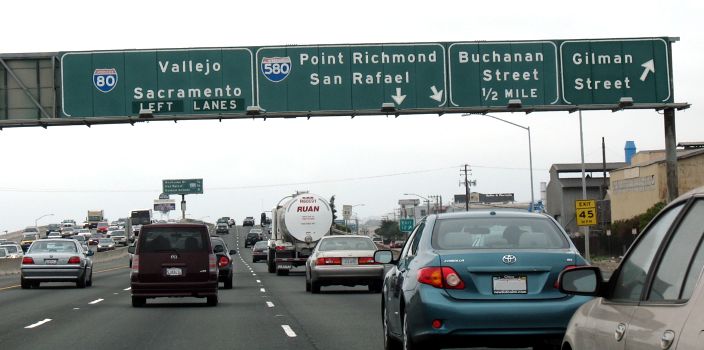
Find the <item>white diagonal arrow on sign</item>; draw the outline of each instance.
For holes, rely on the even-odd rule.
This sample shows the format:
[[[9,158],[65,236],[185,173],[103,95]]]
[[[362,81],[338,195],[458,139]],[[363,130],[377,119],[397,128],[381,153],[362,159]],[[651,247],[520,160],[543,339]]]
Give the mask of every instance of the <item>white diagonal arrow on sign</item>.
[[[430,98],[438,102],[441,102],[442,100],[443,90],[437,90],[436,86],[432,86],[431,89],[431,90],[433,94],[429,96],[431,97]]]
[[[645,68],[645,69],[641,76],[640,75],[640,80],[644,82],[647,77],[649,72],[655,73],[654,60],[652,59],[642,64],[641,66]]]
[[[401,105],[405,99],[406,97],[406,95],[401,95],[401,88],[396,87],[396,95],[392,95],[392,99],[396,102],[397,105]]]

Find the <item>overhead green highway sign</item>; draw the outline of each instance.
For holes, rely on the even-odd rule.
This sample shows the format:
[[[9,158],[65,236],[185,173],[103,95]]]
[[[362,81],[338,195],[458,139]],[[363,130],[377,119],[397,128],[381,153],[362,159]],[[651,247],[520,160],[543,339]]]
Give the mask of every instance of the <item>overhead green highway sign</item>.
[[[533,111],[613,110],[623,108],[688,108],[687,103],[675,103],[672,86],[671,45],[675,38],[649,38],[566,40],[317,45],[195,49],[70,52],[61,54],[61,117],[71,117],[63,123],[112,123],[141,121],[138,116],[169,120],[219,118],[259,118],[389,114],[470,113]],[[44,115],[38,122],[40,126],[60,125],[61,121]]]
[[[176,194],[180,195],[189,194],[203,194],[203,179],[166,179],[162,181],[163,188],[162,193],[167,194]]]
[[[560,103],[558,84],[558,60],[557,43],[548,41],[537,41],[535,42],[493,42],[455,43],[449,45],[450,95],[450,104],[455,107],[490,106],[507,106],[511,99],[520,99],[522,104],[527,106],[544,105],[554,105]]]
[[[267,112],[301,111],[337,111],[380,110],[383,103],[390,103],[397,109],[437,108],[444,106],[446,101],[445,48],[442,44],[424,44],[333,45],[327,46],[288,46],[259,48],[256,53],[257,65],[257,85],[258,105]]]
[[[63,101],[63,114],[68,117],[121,116],[135,116],[148,110],[154,115],[205,114],[234,113],[242,112],[255,101],[252,68],[253,54],[248,48],[224,48],[220,49],[157,50],[65,53],[61,58]]]
[[[577,105],[590,104],[612,104],[624,97],[631,98],[634,103],[667,103],[673,101],[671,86],[671,68],[669,60],[669,42],[661,38],[640,39],[571,40],[562,42],[560,47],[562,67],[562,86],[564,103]]]

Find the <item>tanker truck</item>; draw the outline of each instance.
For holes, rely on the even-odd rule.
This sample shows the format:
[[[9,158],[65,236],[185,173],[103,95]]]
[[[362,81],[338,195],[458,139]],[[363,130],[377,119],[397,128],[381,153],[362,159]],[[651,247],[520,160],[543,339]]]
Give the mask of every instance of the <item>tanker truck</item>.
[[[268,272],[280,275],[287,275],[290,269],[300,266],[304,266],[314,247],[321,238],[329,233],[332,225],[332,210],[328,202],[318,195],[298,192],[287,201],[272,210],[272,219],[267,257]]]

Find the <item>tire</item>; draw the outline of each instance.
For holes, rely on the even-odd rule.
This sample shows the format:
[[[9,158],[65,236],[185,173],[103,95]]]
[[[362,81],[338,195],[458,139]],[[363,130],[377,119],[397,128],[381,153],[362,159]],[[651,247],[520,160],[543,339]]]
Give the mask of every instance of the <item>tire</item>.
[[[21,288],[24,289],[30,289],[31,287],[31,283],[25,279],[23,278],[21,278]]]
[[[78,288],[85,288],[87,284],[87,276],[84,274],[82,278],[76,282],[77,289]]]
[[[422,349],[427,350],[438,349],[431,344],[423,344],[423,346],[414,343],[411,338],[409,332],[407,318],[407,313],[404,313],[403,319],[403,323],[402,328],[403,328],[402,347],[405,350],[417,350]]]
[[[313,294],[317,294],[320,293],[321,287],[319,282],[315,281],[311,281],[311,291]]]
[[[382,291],[383,283],[382,281],[373,281],[375,282],[371,282],[368,286],[368,290],[372,293],[379,293]]]
[[[384,335],[384,350],[401,350],[401,343],[395,338],[391,334],[388,325],[388,320],[386,307],[385,302],[382,308],[382,324]]]
[[[224,283],[224,288],[227,289],[232,289],[233,287],[233,277],[231,273],[229,277],[229,278],[226,279]]]
[[[131,298],[133,307],[143,307],[146,303],[146,297],[142,297],[132,296]]]
[[[218,296],[216,295],[214,296],[208,296],[207,299],[207,305],[210,306],[217,306],[218,304]]]
[[[267,254],[267,259],[268,271],[269,273],[273,273],[276,272],[276,266],[273,260],[273,258],[271,258],[273,255],[270,251],[268,255]]]
[[[92,274],[92,270],[89,276],[89,279],[86,284],[87,287],[91,287],[93,285]]]

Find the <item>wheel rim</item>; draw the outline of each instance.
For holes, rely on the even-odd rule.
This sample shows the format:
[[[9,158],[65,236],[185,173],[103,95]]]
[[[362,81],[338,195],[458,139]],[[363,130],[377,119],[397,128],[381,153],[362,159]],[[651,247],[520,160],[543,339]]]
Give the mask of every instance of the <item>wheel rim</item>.
[[[409,338],[408,333],[407,318],[406,314],[404,314],[403,323],[403,348],[404,350],[408,350],[408,344]]]
[[[382,312],[383,321],[384,341],[384,345],[385,349],[388,348],[388,343],[389,339],[388,338],[390,334],[389,335],[388,326],[388,320],[386,306],[385,303]]]

